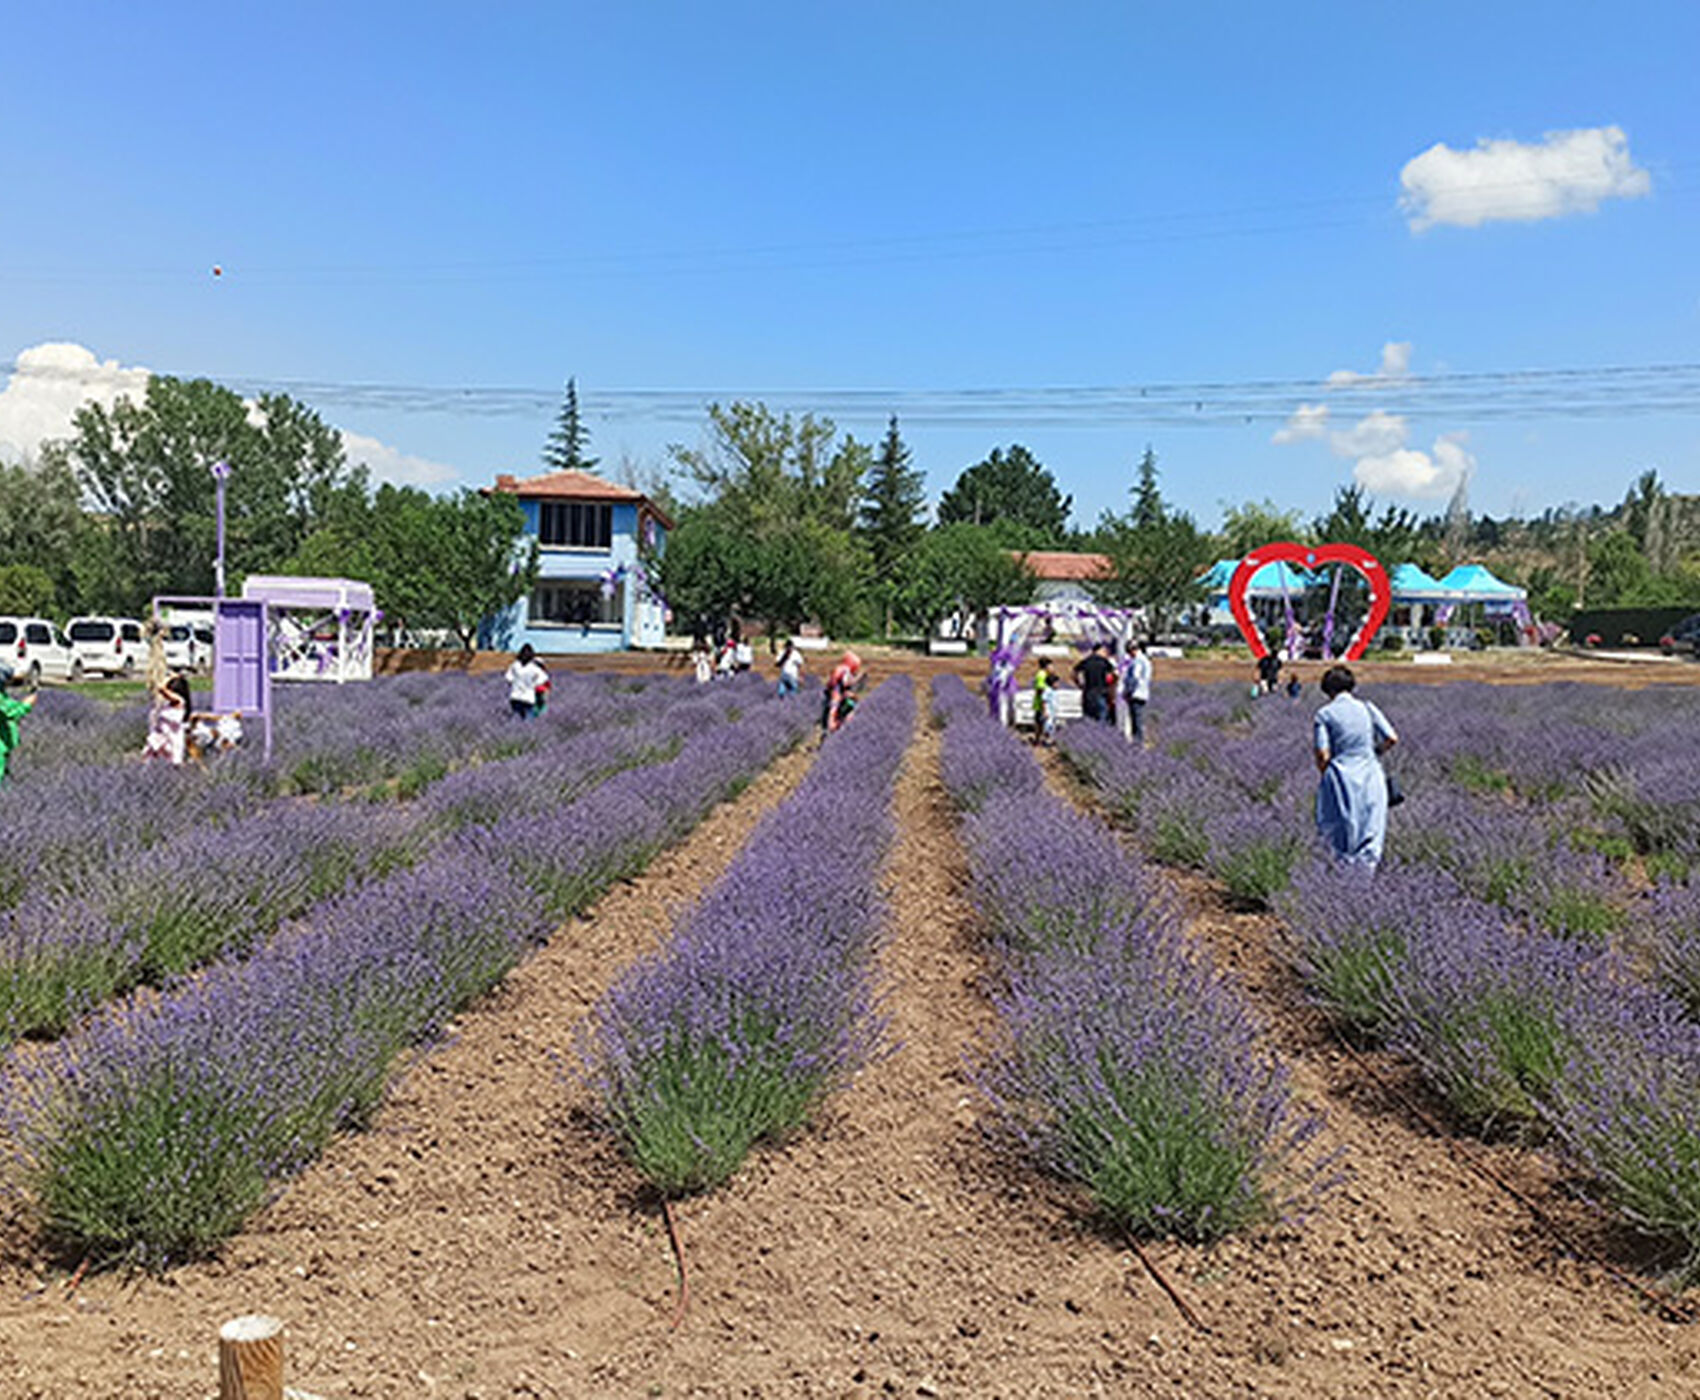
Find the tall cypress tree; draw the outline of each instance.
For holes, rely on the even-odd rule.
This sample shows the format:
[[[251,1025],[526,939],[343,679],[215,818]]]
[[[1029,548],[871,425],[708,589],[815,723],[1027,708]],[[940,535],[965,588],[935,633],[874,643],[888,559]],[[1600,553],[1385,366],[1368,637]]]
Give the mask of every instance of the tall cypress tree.
[[[584,455],[589,433],[581,421],[574,378],[569,378],[555,427],[548,439],[542,453],[543,464],[550,470],[594,471],[600,459]]]

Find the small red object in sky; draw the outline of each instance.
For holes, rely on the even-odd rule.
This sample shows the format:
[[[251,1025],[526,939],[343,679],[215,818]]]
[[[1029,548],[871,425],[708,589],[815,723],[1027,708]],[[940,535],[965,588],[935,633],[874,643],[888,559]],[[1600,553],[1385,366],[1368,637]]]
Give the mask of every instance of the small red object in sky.
[[[212,274],[216,279],[222,276],[222,265],[214,265],[212,268]]]

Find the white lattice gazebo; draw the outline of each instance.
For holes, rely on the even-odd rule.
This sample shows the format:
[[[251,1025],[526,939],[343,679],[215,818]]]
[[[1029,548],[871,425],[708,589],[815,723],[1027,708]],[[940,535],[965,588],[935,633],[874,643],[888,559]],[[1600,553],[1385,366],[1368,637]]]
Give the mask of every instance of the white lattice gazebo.
[[[379,615],[369,583],[339,578],[251,575],[244,582],[242,598],[266,604],[269,616],[272,675],[275,679],[342,682],[371,679],[373,673],[374,627]]]

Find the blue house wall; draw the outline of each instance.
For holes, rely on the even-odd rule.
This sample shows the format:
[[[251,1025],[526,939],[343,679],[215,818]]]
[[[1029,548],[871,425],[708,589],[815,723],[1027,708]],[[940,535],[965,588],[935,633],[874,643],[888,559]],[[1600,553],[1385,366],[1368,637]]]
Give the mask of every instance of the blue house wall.
[[[544,545],[538,550],[539,568],[534,590],[487,623],[482,643],[496,649],[515,650],[528,643],[542,654],[594,654],[663,645],[665,633],[664,605],[642,582],[638,535],[643,516],[653,521],[653,543],[657,552],[665,548],[665,526],[636,501],[613,501],[611,505],[611,536],[607,550]],[[559,621],[543,615],[551,584],[578,585],[574,595],[580,602],[588,597],[600,612],[612,615],[588,621]],[[523,550],[540,536],[541,500],[519,497],[526,531],[518,543]],[[603,581],[614,579],[614,597],[607,599]]]

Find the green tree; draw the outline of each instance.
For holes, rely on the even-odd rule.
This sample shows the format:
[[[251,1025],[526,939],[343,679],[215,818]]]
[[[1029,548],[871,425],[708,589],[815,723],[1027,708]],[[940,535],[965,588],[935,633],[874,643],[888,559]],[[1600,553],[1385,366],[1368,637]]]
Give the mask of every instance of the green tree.
[[[668,535],[664,553],[646,559],[646,566],[677,617],[685,621],[751,613],[758,588],[758,558],[755,539],[730,521],[730,513],[718,501],[684,508]]]
[[[1177,612],[1202,598],[1205,590],[1199,578],[1213,560],[1214,542],[1187,513],[1173,510],[1160,495],[1155,454],[1148,448],[1139,466],[1128,514],[1105,513],[1097,533],[1097,545],[1110,561],[1110,577],[1090,585],[1093,594],[1103,602],[1120,607],[1144,608],[1148,631],[1163,632]]]
[[[56,594],[54,580],[46,571],[31,563],[0,564],[0,614],[25,616],[45,614],[52,608]]]
[[[872,454],[850,435],[837,442],[831,420],[776,414],[759,403],[735,402],[728,407],[709,406],[709,439],[703,448],[672,447],[672,458],[705,498],[683,515],[656,567],[664,593],[683,616],[736,614],[763,617],[774,632],[814,617],[830,627],[848,621],[864,569],[862,552],[852,535]]]
[[[926,533],[915,555],[913,566],[905,575],[895,603],[900,619],[918,628],[927,628],[954,612],[978,618],[999,605],[1017,606],[1030,602],[1037,582],[1019,554],[1008,550],[993,529],[963,521],[943,524]]]
[[[251,406],[230,390],[204,380],[185,381],[157,375],[149,380],[142,403],[121,397],[111,409],[93,403],[78,410],[64,454],[97,518],[96,538],[104,559],[86,560],[80,576],[85,604],[138,612],[155,592],[207,593],[213,590],[216,492],[210,468],[220,459],[229,462],[227,553],[233,573],[272,571],[299,549],[324,514],[365,491],[365,473],[348,469],[340,436],[304,406],[284,395],[263,395]]]
[[[870,464],[869,448],[848,436],[834,445],[835,426],[830,419],[774,413],[763,404],[739,401],[727,407],[709,406],[709,440],[704,448],[671,447],[671,456],[705,499],[726,506],[731,521],[759,536],[808,518],[846,532],[853,528],[861,498],[863,478]]]
[[[1379,517],[1373,517],[1374,503],[1359,485],[1354,483],[1337,489],[1329,514],[1314,520],[1311,533],[1317,542],[1353,544],[1370,551],[1389,571],[1400,562],[1418,562],[1426,567],[1438,566],[1441,555],[1437,541],[1425,537],[1421,522],[1407,509],[1385,506]]]
[[[1309,535],[1298,510],[1281,510],[1273,501],[1266,499],[1259,502],[1247,502],[1239,506],[1225,507],[1221,534],[1222,550],[1225,557],[1240,558],[1264,545],[1288,541],[1303,543],[1308,541]]]
[[[600,459],[587,456],[588,432],[582,422],[574,378],[569,378],[554,428],[546,442],[542,455],[543,465],[550,470],[594,471]]]
[[[1588,548],[1588,603],[1594,607],[1645,605],[1655,602],[1654,577],[1645,555],[1629,531],[1620,529],[1609,532],[1594,540]]]
[[[1015,444],[1006,452],[995,447],[986,459],[966,469],[940,500],[936,516],[939,524],[965,523],[996,528],[1006,547],[1021,549],[1059,548],[1067,536],[1072,497],[1062,495],[1051,473],[1023,446]]]
[[[471,650],[482,624],[502,613],[531,590],[537,576],[539,556],[536,540],[521,548],[526,519],[518,501],[506,493],[463,490],[451,496],[433,497],[417,488],[380,486],[371,513],[372,528],[364,572],[385,612],[410,628],[448,628]]]
[[[1128,522],[1136,529],[1146,529],[1156,525],[1166,517],[1166,507],[1159,489],[1157,459],[1154,449],[1148,445],[1136,470],[1136,480],[1132,492],[1132,504]]]
[[[311,534],[287,565],[293,571],[368,580],[388,625],[408,630],[448,629],[470,650],[475,644],[481,627],[528,593],[536,581],[539,554],[535,540],[522,545],[526,517],[516,499],[507,493],[466,490],[439,498],[417,488],[384,484],[361,513],[350,509]]]
[[[925,504],[924,474],[910,465],[910,452],[900,436],[897,417],[893,415],[870,471],[861,506],[859,534],[871,565],[873,586],[888,634],[898,589],[926,532],[921,518]]]
[[[62,448],[50,447],[35,467],[0,465],[0,559],[28,562],[46,573],[52,586],[52,599],[68,604],[76,599],[75,579],[78,555],[89,532],[78,503],[79,487]]]

